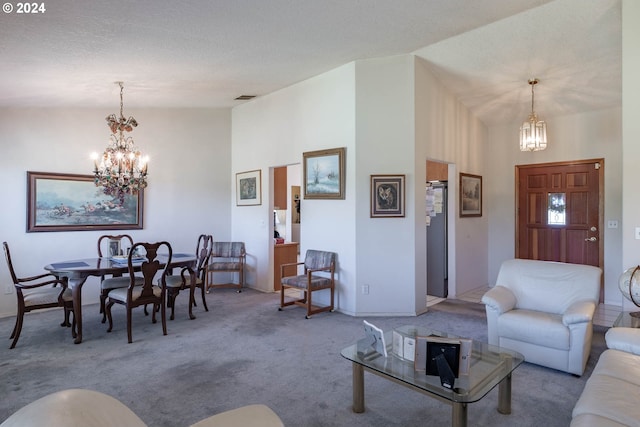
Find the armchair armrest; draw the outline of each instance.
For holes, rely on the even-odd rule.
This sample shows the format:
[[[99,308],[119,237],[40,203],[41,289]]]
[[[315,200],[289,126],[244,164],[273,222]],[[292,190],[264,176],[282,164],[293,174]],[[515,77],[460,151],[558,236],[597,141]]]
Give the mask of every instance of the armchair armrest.
[[[26,283],[27,279],[19,279],[18,282],[19,282],[16,286],[22,289],[32,289],[44,286],[53,284],[54,286],[58,284],[62,285],[62,292],[68,287],[68,283],[66,278],[60,278],[62,279],[55,278],[47,281],[30,284]],[[41,278],[49,275],[42,275],[40,276],[36,276],[36,278]],[[30,278],[28,279],[32,280],[35,278]],[[54,277],[56,276],[50,275]]]
[[[640,329],[636,328],[622,327],[615,327],[610,329],[606,332],[605,337],[607,347],[611,349],[615,349],[638,355],[640,355]]]
[[[302,265],[305,263],[303,262],[297,262],[293,263],[289,263],[281,264],[280,267],[281,273],[281,277],[285,277],[284,272],[285,268],[291,266],[297,266]]]
[[[308,267],[307,272],[311,273],[312,272],[319,272],[321,271],[332,272],[332,267],[323,267],[319,268],[313,268],[315,269],[309,268]]]
[[[595,303],[592,301],[576,301],[567,308],[563,314],[562,319],[564,325],[567,326],[573,324],[591,322],[593,318],[593,316],[595,309]]]
[[[185,273],[189,275],[189,281],[190,283],[192,276],[196,274],[195,273],[194,269],[189,266],[184,266],[186,267],[182,267],[180,274],[182,280],[186,285],[187,281],[187,278],[185,274]]]
[[[502,286],[495,286],[483,295],[482,300],[484,304],[500,314],[507,312],[514,308],[516,304],[516,297],[510,289]]]
[[[39,275],[21,278],[17,278],[19,283],[31,282],[48,277],[53,277],[47,281],[47,284],[62,280],[52,273],[45,273],[43,274],[39,274]]]

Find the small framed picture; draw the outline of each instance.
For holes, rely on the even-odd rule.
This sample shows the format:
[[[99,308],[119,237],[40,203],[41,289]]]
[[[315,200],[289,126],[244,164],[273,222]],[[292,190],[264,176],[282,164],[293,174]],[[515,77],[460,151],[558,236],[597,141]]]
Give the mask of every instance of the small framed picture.
[[[108,244],[108,249],[110,258],[111,257],[123,255],[121,251],[121,241],[118,239],[109,239]]]
[[[242,206],[261,205],[261,170],[255,170],[251,171],[236,173],[236,202],[237,206]]]
[[[345,147],[333,149],[305,152],[303,154],[304,199],[345,199]]]
[[[371,199],[371,208],[370,215],[372,218],[377,217],[405,217],[405,175],[371,175],[370,179]]]
[[[464,173],[460,173],[459,180],[460,208],[460,217],[482,217],[482,177],[478,175],[473,175]]]

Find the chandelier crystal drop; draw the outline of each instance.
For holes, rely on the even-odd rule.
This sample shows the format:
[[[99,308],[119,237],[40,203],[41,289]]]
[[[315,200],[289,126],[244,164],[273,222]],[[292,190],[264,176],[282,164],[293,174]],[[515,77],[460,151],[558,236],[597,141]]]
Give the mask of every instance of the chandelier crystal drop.
[[[123,82],[116,82],[120,87],[120,117],[112,114],[105,118],[111,131],[110,142],[101,157],[96,152],[92,156],[94,163],[94,182],[97,187],[102,187],[104,194],[118,199],[122,204],[127,194],[135,195],[147,186],[147,178],[148,156],[143,156],[135,146],[132,136],[125,136],[125,132],[131,132],[139,123],[131,116],[125,120],[123,112]]]
[[[538,118],[534,110],[534,87],[539,81],[535,78],[528,81],[531,86],[531,112],[528,118],[520,128],[520,151],[540,151],[546,149],[547,145],[546,124],[544,121],[538,121]]]

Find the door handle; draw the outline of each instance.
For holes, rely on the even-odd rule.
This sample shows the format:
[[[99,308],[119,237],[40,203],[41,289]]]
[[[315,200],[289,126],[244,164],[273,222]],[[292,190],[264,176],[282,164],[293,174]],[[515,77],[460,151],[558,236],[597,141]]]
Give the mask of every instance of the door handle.
[[[589,238],[585,238],[585,241],[596,242],[597,240],[597,238],[595,237],[591,237]]]

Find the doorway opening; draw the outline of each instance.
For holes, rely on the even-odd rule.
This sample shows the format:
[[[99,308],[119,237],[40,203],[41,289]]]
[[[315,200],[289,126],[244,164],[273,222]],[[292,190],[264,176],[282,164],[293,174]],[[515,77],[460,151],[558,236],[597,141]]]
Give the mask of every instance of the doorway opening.
[[[426,241],[426,270],[427,288],[426,305],[430,306],[452,295],[455,296],[455,279],[451,273],[454,269],[454,258],[450,255],[454,247],[450,242],[454,235],[453,204],[454,199],[451,194],[455,192],[454,186],[449,186],[455,175],[455,166],[444,162],[427,160],[426,171],[426,211],[425,215]]]
[[[300,191],[301,171],[301,164],[293,164],[284,166],[272,167],[270,173],[271,180],[269,204],[271,215],[269,231],[273,238],[268,240],[272,243],[269,248],[272,276],[272,288],[275,292],[280,290],[281,264],[298,262],[300,248],[302,211]]]

